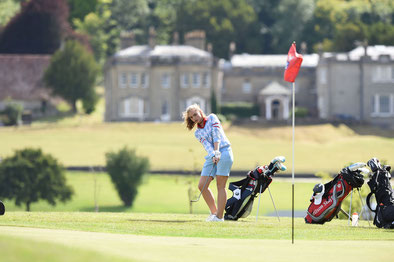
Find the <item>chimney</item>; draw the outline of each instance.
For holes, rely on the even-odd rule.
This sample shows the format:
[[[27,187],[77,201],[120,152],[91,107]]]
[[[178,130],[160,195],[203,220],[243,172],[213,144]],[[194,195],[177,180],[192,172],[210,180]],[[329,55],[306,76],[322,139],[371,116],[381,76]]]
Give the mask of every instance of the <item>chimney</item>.
[[[178,32],[174,32],[173,35],[173,45],[179,45],[179,33]]]
[[[231,59],[231,58],[234,54],[236,50],[236,43],[232,41],[229,46],[229,59]]]
[[[202,50],[205,50],[205,40],[206,34],[205,36],[205,31],[200,30],[196,30],[187,33],[184,38],[185,38],[185,45],[187,45],[195,47]]]
[[[120,35],[120,45],[121,49],[125,49],[134,45],[135,45],[135,36],[133,32],[129,31],[122,31]]]
[[[301,41],[301,51],[300,49],[301,54],[307,54],[307,43],[303,41],[302,43]]]
[[[152,26],[150,27],[149,28],[149,43],[148,43],[150,48],[153,49],[154,49],[154,48],[156,44],[156,32],[153,26]]]
[[[208,43],[207,46],[207,52],[212,53],[213,49],[212,43]]]

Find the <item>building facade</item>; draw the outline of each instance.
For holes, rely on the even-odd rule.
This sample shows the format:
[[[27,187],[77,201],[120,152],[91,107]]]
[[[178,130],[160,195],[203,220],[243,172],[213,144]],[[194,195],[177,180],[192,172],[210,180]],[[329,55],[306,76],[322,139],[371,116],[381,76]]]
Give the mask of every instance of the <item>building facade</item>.
[[[211,53],[202,49],[205,45],[197,41],[190,45],[133,46],[120,51],[107,63],[105,71],[106,99],[106,121],[132,121],[139,120],[156,121],[181,121],[181,114],[189,104],[198,103],[206,112],[210,113],[212,92],[215,90],[217,99],[222,103],[245,102],[256,104],[260,107],[260,118],[267,120],[289,120],[291,112],[292,84],[284,81],[283,76],[287,55],[255,55],[247,54],[233,55],[229,61],[216,60]],[[305,55],[295,86],[295,107],[306,109],[307,116],[313,119],[321,119],[325,121],[354,121],[383,126],[394,126],[394,46],[368,46],[367,48],[358,47],[348,53],[326,53]]]
[[[227,103],[242,101],[260,105],[260,117],[269,120],[284,120],[289,117],[292,85],[283,80],[284,69],[288,55],[259,55],[243,54],[232,56],[231,60],[221,66],[223,73],[222,102]],[[318,116],[317,107],[316,76],[316,68],[319,56],[316,53],[311,55],[304,55],[304,59],[296,83],[296,98],[295,103],[297,107],[303,107],[307,109],[309,116],[314,117]]]
[[[51,56],[47,55],[34,55],[0,54],[0,111],[4,109],[10,102],[18,103],[23,107],[24,113],[29,115],[33,118],[56,114],[57,112],[55,105],[60,99],[52,96],[50,91],[45,86],[42,80],[45,71],[50,63]]]
[[[211,96],[213,91],[218,92],[219,72],[214,58],[211,53],[201,49],[205,36],[201,30],[188,35],[197,47],[190,45],[155,45],[131,46],[116,53],[107,63],[105,67],[105,90],[106,106],[105,121],[177,121],[182,119],[182,112],[190,105],[197,102],[206,113],[211,112]],[[202,41],[195,40],[202,39]]]
[[[394,46],[369,46],[365,48],[361,46],[349,52],[340,54],[336,53],[325,53],[321,55],[317,69],[317,86],[319,118],[330,120],[354,120],[381,126],[387,126],[394,127]]]

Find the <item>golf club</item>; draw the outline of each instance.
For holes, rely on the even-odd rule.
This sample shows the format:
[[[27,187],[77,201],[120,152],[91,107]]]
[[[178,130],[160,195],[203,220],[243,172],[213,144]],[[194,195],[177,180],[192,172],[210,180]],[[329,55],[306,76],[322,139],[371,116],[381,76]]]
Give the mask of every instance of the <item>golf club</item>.
[[[208,177],[207,175],[207,178],[201,191],[197,199],[193,200],[190,200],[190,202],[198,202],[201,196],[203,191],[204,191],[208,181],[210,178],[213,170],[216,165],[215,163],[212,167],[211,171],[210,172]]]

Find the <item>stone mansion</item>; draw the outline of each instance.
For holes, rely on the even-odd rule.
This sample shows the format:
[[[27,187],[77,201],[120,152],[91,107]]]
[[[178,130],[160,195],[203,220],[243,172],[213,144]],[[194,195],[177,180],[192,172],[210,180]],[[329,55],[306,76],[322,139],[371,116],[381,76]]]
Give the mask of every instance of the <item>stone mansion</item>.
[[[182,113],[189,104],[198,103],[208,114],[211,109],[211,97],[214,91],[219,103],[238,102],[249,102],[259,105],[261,118],[268,120],[285,120],[290,117],[291,107],[291,83],[283,81],[283,76],[287,55],[266,55],[238,54],[232,55],[229,61],[219,60],[212,55],[205,43],[205,33],[201,31],[194,31],[185,35],[185,45],[155,45],[153,36],[147,45],[135,45],[131,42],[124,44],[123,48],[107,61],[104,72],[106,106],[105,121],[178,121],[182,119]],[[296,81],[296,106],[307,109],[308,117],[329,120],[354,120],[384,126],[394,126],[394,46],[360,46],[347,53],[334,53],[306,54]]]

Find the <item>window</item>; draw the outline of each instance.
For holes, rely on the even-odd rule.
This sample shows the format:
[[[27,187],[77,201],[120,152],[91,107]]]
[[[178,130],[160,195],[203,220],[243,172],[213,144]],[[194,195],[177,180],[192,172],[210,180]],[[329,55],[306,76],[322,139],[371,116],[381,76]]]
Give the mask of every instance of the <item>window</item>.
[[[161,120],[165,121],[169,121],[170,119],[170,113],[169,104],[167,100],[163,100],[162,102],[161,115]]]
[[[120,73],[119,76],[119,87],[122,88],[126,88],[127,86],[127,74],[125,73]]]
[[[389,82],[394,81],[394,73],[393,75],[394,67],[387,65],[383,65],[385,66],[380,65],[382,66],[376,66],[373,71],[372,78],[373,82]]]
[[[243,83],[242,89],[243,93],[248,94],[250,94],[252,90],[252,88],[251,84],[249,80],[245,80]]]
[[[203,74],[203,78],[202,80],[203,82],[202,81],[203,86],[207,88],[210,87],[210,76],[208,72],[204,72]]]
[[[143,88],[147,88],[149,84],[149,79],[147,74],[146,73],[142,73],[141,76],[141,87]]]
[[[193,73],[193,76],[192,81],[193,87],[199,87],[200,85],[200,74],[198,73]]]
[[[139,117],[139,118],[143,117],[144,113],[144,101],[141,99],[137,97],[132,97],[122,101],[120,108],[120,116],[123,117]]]
[[[169,88],[170,86],[170,75],[167,73],[163,73],[161,79],[161,84],[163,88]]]
[[[181,87],[184,88],[188,87],[189,85],[189,74],[187,73],[183,73],[181,76]]]
[[[379,97],[379,112],[382,113],[390,113],[390,97],[388,96],[383,96],[383,95]]]
[[[189,106],[193,104],[198,104],[200,107],[204,112],[207,111],[206,108],[206,103],[204,98],[197,96],[193,96],[195,97],[192,97],[186,100],[186,104],[185,109]]]
[[[134,88],[138,87],[138,74],[134,73],[133,72],[130,76],[130,86]]]
[[[376,94],[371,98],[372,106],[372,111],[371,115],[374,116],[382,116],[380,117],[394,116],[394,94]]]

